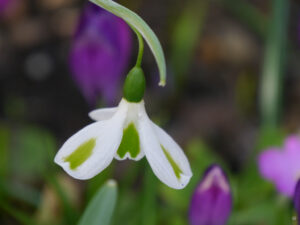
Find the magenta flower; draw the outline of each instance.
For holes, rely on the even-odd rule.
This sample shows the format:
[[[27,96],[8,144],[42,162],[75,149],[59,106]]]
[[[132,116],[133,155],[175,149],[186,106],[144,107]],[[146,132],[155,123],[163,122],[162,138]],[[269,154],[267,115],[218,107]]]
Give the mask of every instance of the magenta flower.
[[[3,12],[5,9],[9,4],[12,0],[0,0],[0,12]]]
[[[123,20],[110,13],[91,3],[88,3],[84,9],[79,21],[71,49],[70,58],[70,67],[76,81],[84,96],[90,104],[95,104],[100,94],[107,103],[112,103],[116,96],[119,89],[120,82],[127,66],[130,57],[131,41],[131,35],[129,27]]]
[[[258,161],[259,167],[260,172],[263,177],[271,181],[275,184],[278,191],[284,195],[291,197],[293,196],[295,187],[297,182],[300,177],[300,140],[295,134],[286,138],[283,148],[276,148],[276,147],[268,149],[260,154]]]
[[[225,225],[231,213],[232,207],[232,202],[231,189],[227,178],[225,174],[221,168],[217,165],[213,165],[207,169],[201,181],[197,187],[192,197],[190,205],[189,215],[190,225]]]
[[[12,9],[14,6],[15,8],[15,6],[17,2],[16,0],[0,0],[0,14],[1,14],[0,16],[2,16],[2,14],[6,14],[8,10]]]
[[[296,211],[298,224],[300,224],[300,180],[298,180],[296,186],[294,193],[294,206]]]

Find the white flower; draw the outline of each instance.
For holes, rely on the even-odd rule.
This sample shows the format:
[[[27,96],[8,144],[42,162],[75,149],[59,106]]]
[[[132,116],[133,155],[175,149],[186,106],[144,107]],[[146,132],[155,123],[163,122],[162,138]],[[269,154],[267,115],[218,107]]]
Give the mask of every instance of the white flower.
[[[55,162],[61,166],[69,174],[75,178],[84,180],[92,178],[103,170],[110,164],[114,157],[119,160],[129,159],[140,160],[145,155],[155,175],[165,184],[175,189],[181,189],[185,187],[189,181],[192,175],[189,163],[183,151],[173,139],[164,131],[150,120],[145,110],[144,104],[143,100],[138,103],[132,103],[122,99],[118,107],[95,110],[88,115],[96,121],[81,130],[68,139],[58,152],[55,158]]]

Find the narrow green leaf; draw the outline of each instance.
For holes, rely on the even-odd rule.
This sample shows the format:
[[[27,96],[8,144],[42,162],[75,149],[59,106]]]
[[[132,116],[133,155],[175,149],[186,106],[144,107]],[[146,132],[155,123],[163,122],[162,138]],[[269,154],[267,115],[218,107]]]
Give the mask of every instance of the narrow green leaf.
[[[21,201],[34,207],[38,207],[38,206],[40,202],[40,192],[35,188],[26,184],[16,181],[13,182],[8,179],[3,179],[5,180],[0,180],[0,190],[1,194],[10,198],[12,198],[16,200]]]
[[[156,197],[157,187],[157,180],[149,166],[147,165],[145,173],[144,186],[142,195],[141,210],[141,220],[139,224],[142,225],[156,225],[157,223],[157,201]]]
[[[278,124],[280,112],[281,99],[282,95],[283,76],[286,58],[287,37],[289,6],[289,1],[283,0],[273,0],[273,13],[272,17],[270,21],[268,35],[265,52],[263,70],[261,83],[260,98],[260,106],[261,110],[262,122],[264,126],[276,127]]]
[[[2,199],[0,199],[0,209],[6,213],[6,214],[3,215],[8,215],[12,217],[22,224],[25,225],[36,225],[33,221],[30,216],[25,213],[24,212],[17,209],[13,206],[7,202]]]
[[[5,177],[7,175],[8,165],[9,160],[8,159],[9,146],[10,136],[10,130],[4,125],[0,124],[0,175],[1,177]]]
[[[171,55],[171,61],[174,72],[176,85],[181,90],[182,86],[184,86],[186,81],[186,76],[189,70],[191,62],[193,61],[193,55],[196,50],[197,41],[198,41],[201,34],[202,29],[205,22],[208,6],[210,2],[209,0],[204,0],[200,1],[191,1],[187,2],[187,6],[179,17],[175,24],[174,30],[171,35],[171,44],[172,48]]]
[[[109,225],[111,222],[112,216],[115,208],[117,197],[117,186],[115,181],[110,180],[98,191],[89,204],[78,224],[79,225]]]
[[[126,21],[129,25],[136,29],[141,34],[148,44],[156,60],[159,69],[160,75],[160,81],[159,85],[164,86],[166,82],[166,66],[165,57],[160,43],[158,39],[150,27],[146,23],[142,18],[132,11],[121,5],[111,0],[89,0],[92,2],[110,12]]]
[[[13,151],[10,151],[11,162],[9,164],[9,169],[11,169],[13,174],[15,174],[25,179],[30,179],[34,180],[41,177],[53,164],[52,161],[55,155],[56,143],[55,139],[51,132],[42,128],[33,126],[26,126],[21,128],[13,134],[14,142],[12,143],[12,147]]]

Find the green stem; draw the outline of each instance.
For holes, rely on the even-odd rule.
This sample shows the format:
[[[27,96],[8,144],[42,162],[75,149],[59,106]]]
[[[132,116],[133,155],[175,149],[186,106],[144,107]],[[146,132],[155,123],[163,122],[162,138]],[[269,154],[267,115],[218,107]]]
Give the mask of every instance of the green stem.
[[[137,67],[141,67],[142,60],[143,58],[144,48],[144,44],[143,39],[141,35],[136,29],[132,28],[136,34],[138,39],[139,47],[138,55],[137,59],[136,64],[135,66]]]

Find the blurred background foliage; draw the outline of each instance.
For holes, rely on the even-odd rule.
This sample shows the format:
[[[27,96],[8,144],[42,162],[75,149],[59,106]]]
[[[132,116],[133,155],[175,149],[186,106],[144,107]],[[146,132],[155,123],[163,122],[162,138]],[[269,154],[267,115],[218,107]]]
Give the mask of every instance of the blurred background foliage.
[[[291,224],[293,209],[291,200],[279,195],[272,184],[262,179],[256,166],[256,153],[267,147],[280,146],[288,133],[297,133],[300,122],[300,63],[300,36],[300,5],[299,1],[279,0],[268,1],[248,0],[121,0],[120,3],[135,11],[148,22],[160,39],[166,55],[168,67],[168,82],[165,88],[157,87],[157,69],[150,51],[146,49],[143,66],[148,82],[145,100],[150,116],[164,127],[184,149],[190,161],[194,175],[189,185],[183,190],[173,190],[160,183],[154,175],[145,159],[138,162],[126,161],[115,161],[103,172],[89,181],[77,181],[68,176],[53,161],[54,155],[65,139],[90,122],[87,114],[92,108],[85,100],[72,79],[68,66],[68,56],[72,37],[84,0],[14,0],[14,5],[1,12],[0,23],[0,225],[23,224],[49,225],[54,224],[84,224],[84,218],[80,218],[93,196],[111,196],[116,202],[105,200],[116,206],[109,224],[148,225],[186,225],[190,198],[205,169],[212,163],[220,163],[229,175],[234,196],[234,207],[229,225],[284,225]],[[113,177],[118,182],[118,192],[109,185],[104,182]],[[134,65],[137,49],[135,41],[129,68]],[[119,102],[121,91],[113,104]]]

